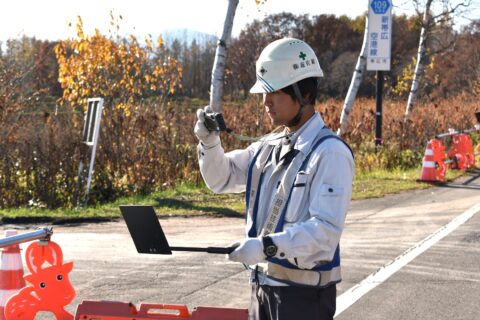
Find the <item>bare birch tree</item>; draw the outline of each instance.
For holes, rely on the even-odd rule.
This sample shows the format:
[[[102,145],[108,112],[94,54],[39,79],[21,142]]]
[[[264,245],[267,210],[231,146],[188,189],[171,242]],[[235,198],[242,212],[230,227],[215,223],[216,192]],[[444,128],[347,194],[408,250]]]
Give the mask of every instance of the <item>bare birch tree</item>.
[[[239,0],[228,0],[229,2],[227,12],[221,37],[218,42],[212,72],[210,95],[210,106],[214,112],[220,112],[224,88],[224,73],[228,48],[231,36],[234,18],[236,10]]]
[[[458,14],[470,5],[471,0],[464,0],[460,1],[450,0],[424,0],[413,0],[418,16],[422,16],[421,23],[421,31],[418,50],[415,70],[413,79],[407,102],[405,114],[405,119],[407,119],[415,104],[421,76],[426,62],[428,61],[427,46],[427,42],[431,39],[432,33],[438,21],[442,21],[451,20],[454,14]],[[434,15],[432,8],[435,5],[439,5],[441,9],[438,14]],[[453,41],[448,45],[446,47],[453,45]],[[423,8],[423,14],[420,12]],[[429,54],[434,54],[433,52]]]
[[[340,136],[345,132],[349,116],[353,108],[353,105],[364,73],[366,68],[366,56],[368,48],[368,16],[366,16],[365,30],[362,47],[357,61],[353,75],[346,97],[340,119],[340,126],[337,131],[337,135]]]

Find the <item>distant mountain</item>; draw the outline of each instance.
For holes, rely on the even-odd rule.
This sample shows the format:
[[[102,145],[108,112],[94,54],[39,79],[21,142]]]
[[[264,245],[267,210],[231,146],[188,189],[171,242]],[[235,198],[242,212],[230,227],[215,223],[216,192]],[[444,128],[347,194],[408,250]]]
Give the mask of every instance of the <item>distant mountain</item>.
[[[173,29],[163,30],[162,35],[163,39],[168,46],[177,38],[181,43],[185,42],[189,45],[194,39],[199,44],[203,44],[207,42],[215,41],[217,40],[217,36],[210,34],[205,33],[191,30],[185,28],[183,29]]]

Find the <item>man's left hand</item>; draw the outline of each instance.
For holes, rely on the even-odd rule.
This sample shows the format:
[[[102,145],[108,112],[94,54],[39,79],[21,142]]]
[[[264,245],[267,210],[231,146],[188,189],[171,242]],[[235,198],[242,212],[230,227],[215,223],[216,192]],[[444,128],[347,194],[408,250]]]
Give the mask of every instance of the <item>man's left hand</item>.
[[[263,261],[265,261],[265,255],[263,251],[263,244],[261,238],[247,238],[240,241],[238,247],[232,252],[228,255],[228,259],[232,261],[239,262],[243,263],[247,265],[253,265]]]

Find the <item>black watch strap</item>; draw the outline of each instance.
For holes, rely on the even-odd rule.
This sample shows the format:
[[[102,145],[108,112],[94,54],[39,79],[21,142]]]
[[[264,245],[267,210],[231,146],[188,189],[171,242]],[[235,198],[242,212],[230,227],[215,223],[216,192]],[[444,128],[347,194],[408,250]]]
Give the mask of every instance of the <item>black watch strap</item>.
[[[263,247],[263,251],[267,258],[268,257],[272,257],[276,255],[278,248],[273,241],[269,236],[265,236],[263,237],[262,238]]]

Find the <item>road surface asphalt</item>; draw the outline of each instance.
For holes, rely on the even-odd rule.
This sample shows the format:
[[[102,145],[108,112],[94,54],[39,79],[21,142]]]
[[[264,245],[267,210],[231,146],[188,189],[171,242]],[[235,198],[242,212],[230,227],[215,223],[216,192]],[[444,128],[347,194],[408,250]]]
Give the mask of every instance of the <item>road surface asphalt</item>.
[[[187,252],[176,252],[172,255],[146,255],[137,253],[124,221],[55,226],[52,239],[62,247],[65,260],[74,260],[74,268],[69,277],[77,293],[75,300],[66,309],[75,314],[77,305],[84,300],[130,301],[137,305],[142,302],[184,304],[191,309],[197,306],[219,306],[247,308],[249,297],[248,273],[240,264],[227,261],[225,255]],[[480,319],[480,226],[480,213],[475,215],[375,287],[337,316],[338,319]],[[351,203],[341,244],[343,281],[337,286],[339,296],[437,231],[465,211],[480,203],[480,177],[470,175],[447,185],[386,196],[382,198],[357,201]],[[160,220],[171,246],[226,246],[243,237],[244,219],[232,217],[168,217]],[[40,225],[3,225],[2,229],[18,229],[19,233],[33,230]],[[50,319],[52,315],[42,314],[37,319]]]

